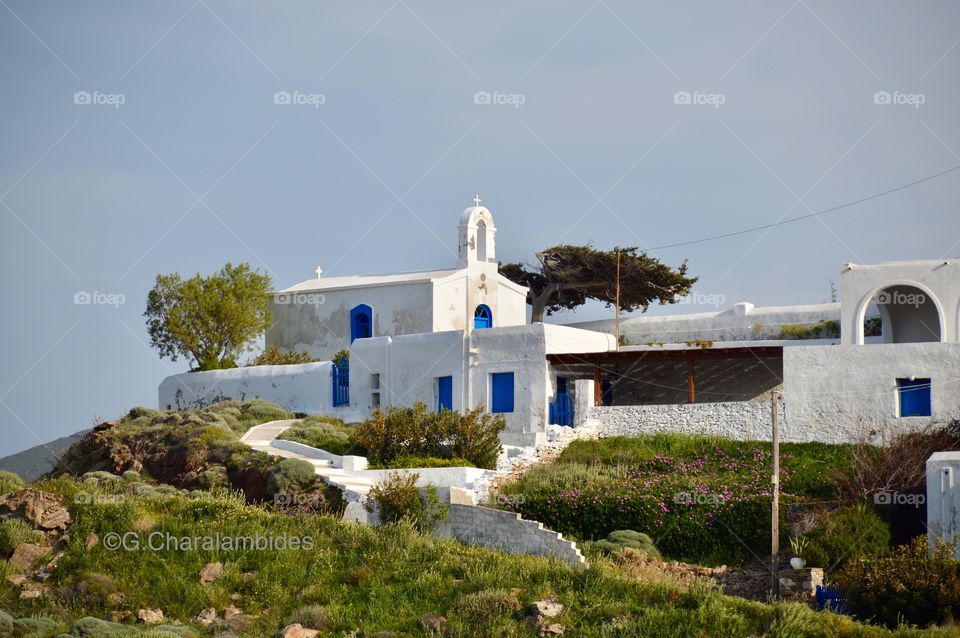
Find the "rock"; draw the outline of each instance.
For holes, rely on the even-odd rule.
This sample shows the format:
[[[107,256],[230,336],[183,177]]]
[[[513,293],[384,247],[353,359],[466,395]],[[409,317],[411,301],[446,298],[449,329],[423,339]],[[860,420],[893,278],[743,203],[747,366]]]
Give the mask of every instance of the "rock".
[[[560,614],[563,610],[563,605],[555,598],[550,597],[539,601],[533,602],[530,607],[531,613],[537,618],[541,617],[552,618]]]
[[[0,509],[16,513],[36,528],[43,530],[65,530],[68,524],[72,522],[69,512],[64,506],[60,497],[34,488],[26,488],[6,495],[0,501]]]
[[[209,607],[201,610],[193,620],[193,622],[205,628],[217,621],[217,613],[215,608]]]
[[[538,636],[542,637],[553,636],[558,636],[564,633],[566,628],[564,626],[557,623],[546,624],[541,626],[538,632]]]
[[[113,611],[108,614],[108,621],[115,623],[124,623],[130,620],[132,615],[130,611]]]
[[[285,627],[281,632],[281,638],[314,638],[320,634],[318,630],[304,628],[303,626],[298,623],[294,623]]]
[[[431,632],[436,632],[441,631],[448,620],[444,617],[430,613],[426,613],[421,617],[420,622],[424,629]]]
[[[35,599],[40,597],[45,593],[46,589],[42,584],[31,581],[27,581],[21,585],[22,589],[19,595],[19,599]]]
[[[49,548],[31,543],[21,543],[14,551],[9,563],[21,572],[26,572],[31,571],[38,561],[49,553]]]
[[[217,580],[223,573],[224,569],[223,564],[219,562],[206,564],[200,571],[200,584],[205,586],[210,584]]]
[[[223,611],[225,621],[236,617],[241,615],[243,613],[241,609],[231,605],[227,605]]]
[[[95,532],[91,531],[87,534],[84,545],[85,551],[89,551],[95,547],[99,543],[99,537]]]
[[[59,561],[65,554],[66,552],[60,551],[49,561],[45,564],[44,571],[48,572],[48,576],[54,571],[56,570]]]
[[[17,587],[22,587],[24,583],[28,582],[29,578],[21,574],[10,574],[6,576],[5,581]]]
[[[105,597],[105,601],[108,605],[113,606],[117,606],[121,604],[125,601],[125,594],[122,592],[111,592]]]
[[[148,607],[138,610],[137,615],[138,621],[144,624],[159,624],[163,622],[164,616],[162,610],[154,609]]]

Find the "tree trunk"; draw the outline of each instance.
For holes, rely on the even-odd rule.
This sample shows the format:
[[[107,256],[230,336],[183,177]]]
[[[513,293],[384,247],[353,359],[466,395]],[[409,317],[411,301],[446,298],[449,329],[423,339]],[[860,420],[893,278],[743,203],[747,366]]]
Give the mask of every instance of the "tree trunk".
[[[554,295],[558,294],[562,288],[562,284],[557,283],[546,286],[543,291],[537,295],[533,295],[532,300],[532,310],[531,323],[542,323],[544,318],[545,308],[548,302],[552,299]]]

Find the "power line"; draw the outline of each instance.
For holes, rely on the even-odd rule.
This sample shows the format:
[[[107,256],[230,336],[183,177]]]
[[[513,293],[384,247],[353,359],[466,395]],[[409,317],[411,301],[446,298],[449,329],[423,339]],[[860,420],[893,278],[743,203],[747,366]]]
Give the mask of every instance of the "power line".
[[[645,250],[647,252],[702,243],[759,231],[819,216],[864,203],[920,184],[937,178],[960,169],[960,164],[940,172],[888,190],[822,210],[772,223],[708,237],[687,241],[653,247]]]

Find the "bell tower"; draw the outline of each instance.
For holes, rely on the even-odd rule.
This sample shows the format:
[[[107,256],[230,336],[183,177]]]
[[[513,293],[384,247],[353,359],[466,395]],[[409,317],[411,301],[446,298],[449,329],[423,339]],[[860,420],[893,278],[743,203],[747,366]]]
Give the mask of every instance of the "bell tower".
[[[459,267],[465,267],[475,262],[486,263],[496,263],[495,248],[495,238],[496,230],[491,213],[487,208],[480,205],[480,198],[478,194],[474,199],[474,206],[466,208],[461,215],[458,227],[459,245]]]

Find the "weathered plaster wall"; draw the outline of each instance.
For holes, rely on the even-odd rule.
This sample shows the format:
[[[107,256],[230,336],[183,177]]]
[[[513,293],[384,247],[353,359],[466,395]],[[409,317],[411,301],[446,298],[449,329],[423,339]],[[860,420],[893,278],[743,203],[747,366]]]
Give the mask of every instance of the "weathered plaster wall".
[[[621,334],[628,345],[639,345],[650,343],[677,343],[693,340],[728,341],[740,341],[778,339],[783,325],[812,324],[827,320],[839,321],[841,311],[839,303],[770,307],[756,307],[751,303],[741,302],[724,311],[679,315],[626,317],[621,319]],[[615,323],[613,319],[570,324],[571,327],[593,330],[612,334],[615,330]]]
[[[890,262],[873,265],[845,264],[841,267],[840,288],[842,307],[842,343],[848,345],[863,343],[863,317],[878,292],[892,286],[914,286],[933,302],[941,322],[941,342],[955,342],[960,340],[960,260],[954,259]],[[899,314],[908,308],[897,308]],[[885,337],[889,337],[888,331],[884,328]],[[925,315],[932,311],[923,310]]]
[[[289,410],[296,412],[336,415],[346,412],[342,409],[334,409],[332,405],[331,365],[330,361],[295,365],[242,367],[232,369],[184,373],[168,377],[161,382],[158,392],[160,409],[183,409],[200,407],[226,399],[240,400],[263,399],[277,404]]]
[[[575,568],[586,567],[586,561],[574,542],[563,539],[562,534],[544,528],[542,523],[522,519],[519,514],[472,505],[450,504],[448,518],[440,522],[433,535],[438,537],[455,539],[466,544],[494,549],[514,554],[527,554],[554,557]]]
[[[933,421],[941,422],[960,417],[960,343],[917,343],[913,344],[872,344],[857,346],[810,346],[784,349],[784,393],[790,426],[805,439],[831,442],[851,440],[866,436],[882,436],[906,429],[918,429]],[[931,378],[932,417],[899,418],[896,378]]]
[[[926,461],[926,503],[928,538],[929,547],[933,549],[938,539],[948,543],[955,542],[960,534],[960,452],[936,452]],[[960,558],[960,547],[954,552],[954,558]]]
[[[432,303],[433,299],[432,284],[428,281],[379,286],[368,286],[313,292],[276,293],[271,302],[273,324],[266,334],[266,345],[286,350],[306,350],[315,358],[329,360],[337,351],[350,346],[350,310],[360,304],[367,304],[373,308],[373,336],[386,336],[430,332],[433,327]]]

